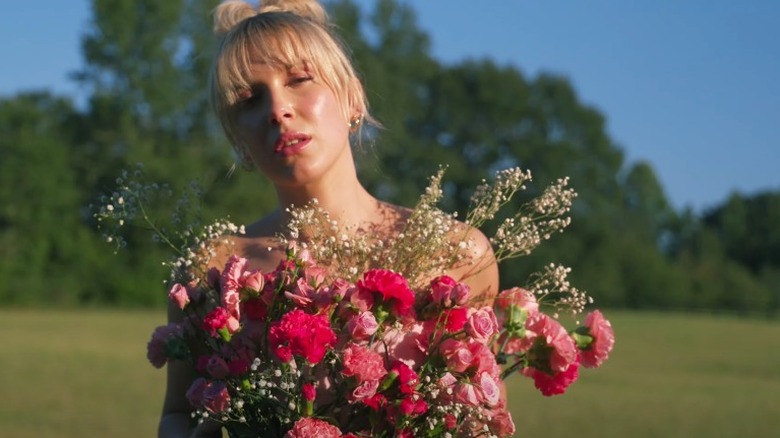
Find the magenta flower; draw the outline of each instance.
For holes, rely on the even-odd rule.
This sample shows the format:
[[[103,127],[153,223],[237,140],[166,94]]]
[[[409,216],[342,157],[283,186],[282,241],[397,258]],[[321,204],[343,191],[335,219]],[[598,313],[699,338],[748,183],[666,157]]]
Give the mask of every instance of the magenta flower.
[[[294,309],[283,316],[280,320],[273,323],[270,328],[269,339],[272,349],[280,360],[284,362],[289,362],[294,354],[303,357],[311,364],[315,364],[321,361],[327,350],[332,348],[336,341],[336,337],[326,316],[308,314],[299,309]]]
[[[356,283],[359,289],[381,295],[384,301],[392,303],[395,314],[399,316],[405,316],[411,311],[415,300],[414,293],[409,287],[405,278],[401,275],[390,270],[378,269],[373,269],[364,273],[363,278]]]
[[[586,316],[585,320],[583,325],[587,328],[588,335],[592,337],[592,341],[588,347],[582,350],[581,355],[583,366],[591,368],[599,367],[608,357],[614,346],[615,339],[614,332],[609,321],[605,319],[599,310],[595,310]]]

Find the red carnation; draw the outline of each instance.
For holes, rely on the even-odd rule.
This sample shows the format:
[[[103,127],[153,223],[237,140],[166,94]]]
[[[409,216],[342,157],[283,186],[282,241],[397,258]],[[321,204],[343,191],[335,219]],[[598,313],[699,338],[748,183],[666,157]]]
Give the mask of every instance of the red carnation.
[[[327,349],[332,348],[336,341],[336,337],[326,316],[308,314],[298,308],[284,315],[280,320],[273,323],[270,329],[269,340],[272,349],[279,359],[286,362],[292,359],[292,355],[297,355],[305,358],[309,363],[314,364],[322,360]]]
[[[400,316],[407,315],[412,308],[415,299],[414,292],[410,289],[406,280],[403,276],[390,270],[378,269],[373,269],[364,273],[363,278],[357,282],[357,287],[361,290],[370,292],[376,294],[380,294],[385,302],[392,302],[395,313]]]

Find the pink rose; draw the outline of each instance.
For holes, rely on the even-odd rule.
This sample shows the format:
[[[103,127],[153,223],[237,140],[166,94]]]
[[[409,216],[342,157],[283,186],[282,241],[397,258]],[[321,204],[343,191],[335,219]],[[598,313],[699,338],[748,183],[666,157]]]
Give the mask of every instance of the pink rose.
[[[599,367],[608,357],[614,346],[615,339],[613,330],[609,321],[605,319],[599,310],[594,310],[585,317],[584,325],[588,330],[588,335],[593,339],[589,346],[582,351],[581,362],[583,366],[591,368]]]
[[[453,371],[458,372],[463,372],[472,365],[472,362],[474,358],[471,350],[465,342],[450,338],[445,340],[440,344],[439,349],[440,352],[444,358],[448,368]]]
[[[430,283],[433,302],[445,307],[462,306],[467,302],[470,291],[469,286],[464,283],[459,283],[451,277],[445,275],[434,278]]]
[[[350,343],[342,350],[343,368],[342,373],[346,376],[354,376],[360,382],[379,380],[387,374],[382,356],[366,347]]]
[[[291,430],[286,433],[285,438],[310,438],[314,437],[321,438],[340,438],[342,434],[339,428],[325,421],[310,417],[305,417],[297,421]]]
[[[465,329],[468,335],[474,340],[483,344],[487,344],[492,336],[499,331],[499,327],[495,315],[491,307],[483,307],[477,310],[473,308],[469,309]]]
[[[213,382],[204,389],[203,394],[203,406],[209,411],[216,414],[223,412],[230,406],[230,397],[224,382]]]
[[[501,373],[501,370],[496,361],[496,358],[491,349],[484,344],[482,344],[475,342],[471,342],[468,347],[473,357],[470,368],[475,370],[474,373],[475,375],[483,372],[487,372],[495,378],[498,379]]]
[[[175,283],[170,289],[168,295],[171,302],[175,304],[180,309],[184,309],[190,301],[188,292],[186,287],[179,283]]]
[[[361,289],[354,289],[354,288],[347,291],[347,295],[349,304],[355,309],[359,312],[363,312],[368,311],[373,307],[374,303],[374,299],[373,294],[369,291]]]
[[[262,291],[264,286],[264,274],[258,270],[247,272],[242,276],[242,284],[244,288],[253,292],[258,293]]]
[[[385,332],[382,339],[383,342],[375,342],[372,347],[376,351],[383,354],[388,354],[392,362],[396,361],[400,361],[413,368],[416,368],[424,362],[427,356],[427,340],[432,330],[432,326],[430,327],[422,323],[415,323],[405,326],[402,329],[392,328]]]
[[[237,315],[238,309],[238,304],[240,300],[239,291],[242,286],[241,282],[247,261],[247,259],[234,255],[229,258],[221,275],[220,279],[221,305],[226,308],[229,312]]]
[[[495,378],[489,372],[483,372],[478,375],[477,383],[481,392],[483,401],[490,406],[496,406],[500,400],[500,388]]]
[[[352,391],[350,399],[350,403],[358,402],[362,402],[374,396],[379,386],[379,380],[369,380],[361,383]]]
[[[510,305],[515,306],[525,311],[529,314],[536,313],[539,309],[539,305],[533,293],[525,289],[516,287],[499,292],[497,296],[495,302],[496,307],[502,310],[506,310]]]
[[[378,326],[377,322],[372,312],[365,311],[351,318],[347,323],[347,329],[352,337],[353,341],[361,341],[366,340],[376,333]]]
[[[294,302],[296,306],[303,308],[308,307],[316,297],[316,292],[315,288],[308,284],[304,278],[298,278],[294,284],[291,291],[285,291],[283,295]]]
[[[516,430],[510,413],[506,409],[502,409],[493,412],[488,423],[489,430],[498,437],[510,437],[514,435]]]
[[[468,405],[474,406],[478,406],[480,403],[480,399],[475,386],[469,383],[463,382],[459,382],[455,384],[453,391],[453,398],[456,402]]]

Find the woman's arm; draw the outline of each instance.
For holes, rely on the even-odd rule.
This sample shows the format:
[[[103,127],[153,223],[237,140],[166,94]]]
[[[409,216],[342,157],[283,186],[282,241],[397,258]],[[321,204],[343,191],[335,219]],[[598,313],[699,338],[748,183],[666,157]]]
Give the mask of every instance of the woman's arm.
[[[158,437],[163,438],[193,438],[222,437],[220,425],[213,422],[205,422],[193,428],[193,420],[191,416],[192,408],[186,397],[186,392],[197,376],[195,371],[190,364],[179,360],[168,361],[167,368],[166,389],[162,413],[158,427]],[[169,305],[168,312],[168,321],[173,322],[180,322],[183,318],[182,312],[173,305]]]

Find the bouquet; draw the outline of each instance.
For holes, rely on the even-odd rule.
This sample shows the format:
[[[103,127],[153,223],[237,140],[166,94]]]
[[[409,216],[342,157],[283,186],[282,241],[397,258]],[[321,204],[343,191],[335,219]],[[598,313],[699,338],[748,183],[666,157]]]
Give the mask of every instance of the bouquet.
[[[517,168],[498,172],[494,181],[478,186],[463,224],[435,207],[441,196],[442,169],[433,177],[402,231],[388,241],[380,241],[368,234],[339,227],[316,203],[291,209],[290,231],[279,238],[287,252],[274,271],[262,272],[248,268],[246,259],[233,255],[223,264],[213,266],[214,246],[242,228],[221,220],[196,233],[191,230],[175,233],[183,244],[179,246],[143,212],[143,218],[157,236],[179,252],[169,264],[172,270],[168,297],[186,316],[183,321],[157,327],[148,344],[148,360],[158,369],[173,360],[190,361],[200,375],[186,392],[197,421],[213,420],[223,424],[231,436],[356,437],[512,436],[516,429],[507,407],[502,381],[514,374],[530,377],[544,396],[560,394],[577,379],[580,367],[598,367],[606,360],[615,342],[612,327],[599,310],[591,310],[577,327],[569,331],[556,319],[563,310],[579,315],[592,300],[565,280],[570,269],[551,263],[521,287],[507,288],[488,303],[447,273],[454,265],[473,264],[478,270],[483,261],[470,258],[468,228],[481,226],[498,212],[531,177]],[[567,213],[576,195],[562,178],[501,223],[491,241],[496,261],[528,254],[545,239],[568,226]],[[95,216],[103,223],[123,224],[141,210],[144,187],[123,182]]]

